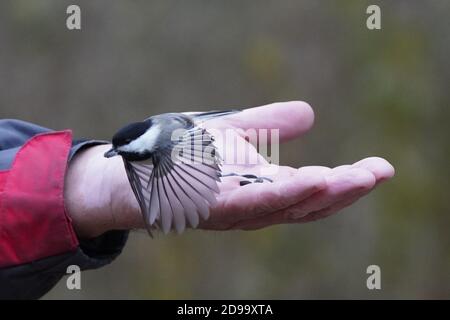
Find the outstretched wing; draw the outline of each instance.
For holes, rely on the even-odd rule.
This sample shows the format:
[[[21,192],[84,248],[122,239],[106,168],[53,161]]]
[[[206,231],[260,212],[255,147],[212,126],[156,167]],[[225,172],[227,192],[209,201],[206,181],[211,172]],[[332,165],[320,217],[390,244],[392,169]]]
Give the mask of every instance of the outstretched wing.
[[[185,228],[188,223],[193,229],[198,226],[200,217],[206,220],[209,216],[209,208],[216,204],[215,194],[219,193],[218,182],[220,178],[220,158],[213,143],[213,137],[204,129],[196,127],[186,131],[174,142],[169,146],[154,153],[149,161],[131,162],[125,161],[126,170],[134,193],[138,201],[145,221],[149,230],[156,225],[166,234],[173,228],[180,234]]]

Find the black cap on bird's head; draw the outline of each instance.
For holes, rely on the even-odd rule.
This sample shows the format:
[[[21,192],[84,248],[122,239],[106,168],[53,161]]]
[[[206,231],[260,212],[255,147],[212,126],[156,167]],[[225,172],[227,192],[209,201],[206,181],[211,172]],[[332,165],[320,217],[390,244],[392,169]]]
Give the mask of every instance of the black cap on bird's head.
[[[136,140],[144,134],[145,134],[151,125],[151,121],[147,120],[148,121],[132,123],[122,128],[113,136],[112,141],[112,148],[103,155],[107,158],[110,158],[119,155],[124,155],[128,153],[134,153],[133,150],[127,150],[126,146]]]

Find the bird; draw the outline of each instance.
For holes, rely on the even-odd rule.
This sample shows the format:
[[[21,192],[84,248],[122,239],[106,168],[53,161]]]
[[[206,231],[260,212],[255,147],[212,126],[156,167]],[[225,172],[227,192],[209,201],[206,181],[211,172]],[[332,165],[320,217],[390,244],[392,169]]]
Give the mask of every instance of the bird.
[[[112,147],[103,156],[107,158],[118,156],[122,157],[129,182],[140,208],[147,229],[151,237],[153,230],[158,229],[166,234],[173,230],[180,234],[189,226],[194,229],[199,225],[200,219],[208,220],[210,208],[217,203],[216,196],[219,192],[218,184],[222,175],[221,164],[221,158],[214,143],[214,137],[200,125],[209,120],[234,114],[241,110],[215,111],[187,113],[166,113],[152,116],[142,121],[131,123],[118,130],[112,137]]]

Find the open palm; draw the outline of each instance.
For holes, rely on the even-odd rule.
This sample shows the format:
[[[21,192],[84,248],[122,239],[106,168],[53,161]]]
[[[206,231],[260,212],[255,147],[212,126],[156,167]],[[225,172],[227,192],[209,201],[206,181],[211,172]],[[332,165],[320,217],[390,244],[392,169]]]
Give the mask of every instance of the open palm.
[[[312,166],[297,168],[282,166],[277,167],[274,174],[264,175],[274,181],[241,185],[246,179],[240,176],[228,176],[222,178],[217,206],[212,208],[210,218],[200,224],[200,228],[217,230],[240,229],[256,229],[275,224],[288,223],[303,223],[323,218],[335,213],[354,202],[374,189],[379,183],[388,179],[394,175],[394,169],[386,160],[376,157],[370,157],[353,164],[330,168],[319,166]],[[233,131],[240,143],[230,144],[218,138],[216,144],[224,159],[223,173],[252,174],[259,177],[270,166],[272,172],[275,165],[271,165],[258,154],[256,148],[245,140],[244,132],[249,129],[278,129],[281,143],[300,136],[311,128],[314,120],[314,114],[310,106],[303,102],[295,101],[291,102],[279,103],[244,110],[243,112],[220,119],[210,121],[204,124],[205,128],[217,130],[238,129]],[[248,160],[258,158],[258,163],[250,162],[237,165],[229,157],[246,151]]]

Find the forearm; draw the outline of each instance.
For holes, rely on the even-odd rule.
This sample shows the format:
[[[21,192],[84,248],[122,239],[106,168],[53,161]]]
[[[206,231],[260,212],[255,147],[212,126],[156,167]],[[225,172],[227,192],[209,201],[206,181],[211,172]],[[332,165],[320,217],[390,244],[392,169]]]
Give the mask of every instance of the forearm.
[[[66,175],[65,190],[65,202],[68,213],[72,219],[75,230],[80,238],[90,238],[98,236],[109,230],[126,230],[143,227],[143,222],[137,202],[129,185],[123,163],[120,157],[108,159],[102,155],[111,147],[108,145],[101,145],[88,148],[80,152],[72,159]]]
[[[128,231],[113,231],[104,233],[103,231],[115,229],[115,225],[106,224],[96,229],[92,229],[82,226],[89,225],[89,214],[79,220],[78,216],[83,212],[82,208],[75,212],[73,222],[77,224],[81,236],[74,230],[71,217],[68,213],[68,208],[76,207],[65,202],[64,194],[67,189],[65,183],[68,173],[68,168],[72,169],[73,158],[105,142],[94,140],[73,141],[69,130],[57,132],[18,120],[0,120],[0,228],[2,229],[0,247],[0,298],[38,298],[53,287],[66,272],[67,265],[78,265],[82,270],[98,268],[109,263],[120,254],[127,240]],[[89,209],[95,208],[86,206],[87,202],[77,201],[74,191],[79,189],[71,186],[68,193],[75,196],[69,196],[70,202],[77,202]],[[92,213],[92,217],[98,218],[92,225],[102,224],[102,210],[86,210]],[[81,171],[75,170],[74,177],[86,180]],[[100,193],[96,190],[92,195]],[[66,180],[74,181],[73,177]],[[91,183],[98,182],[95,178]]]

